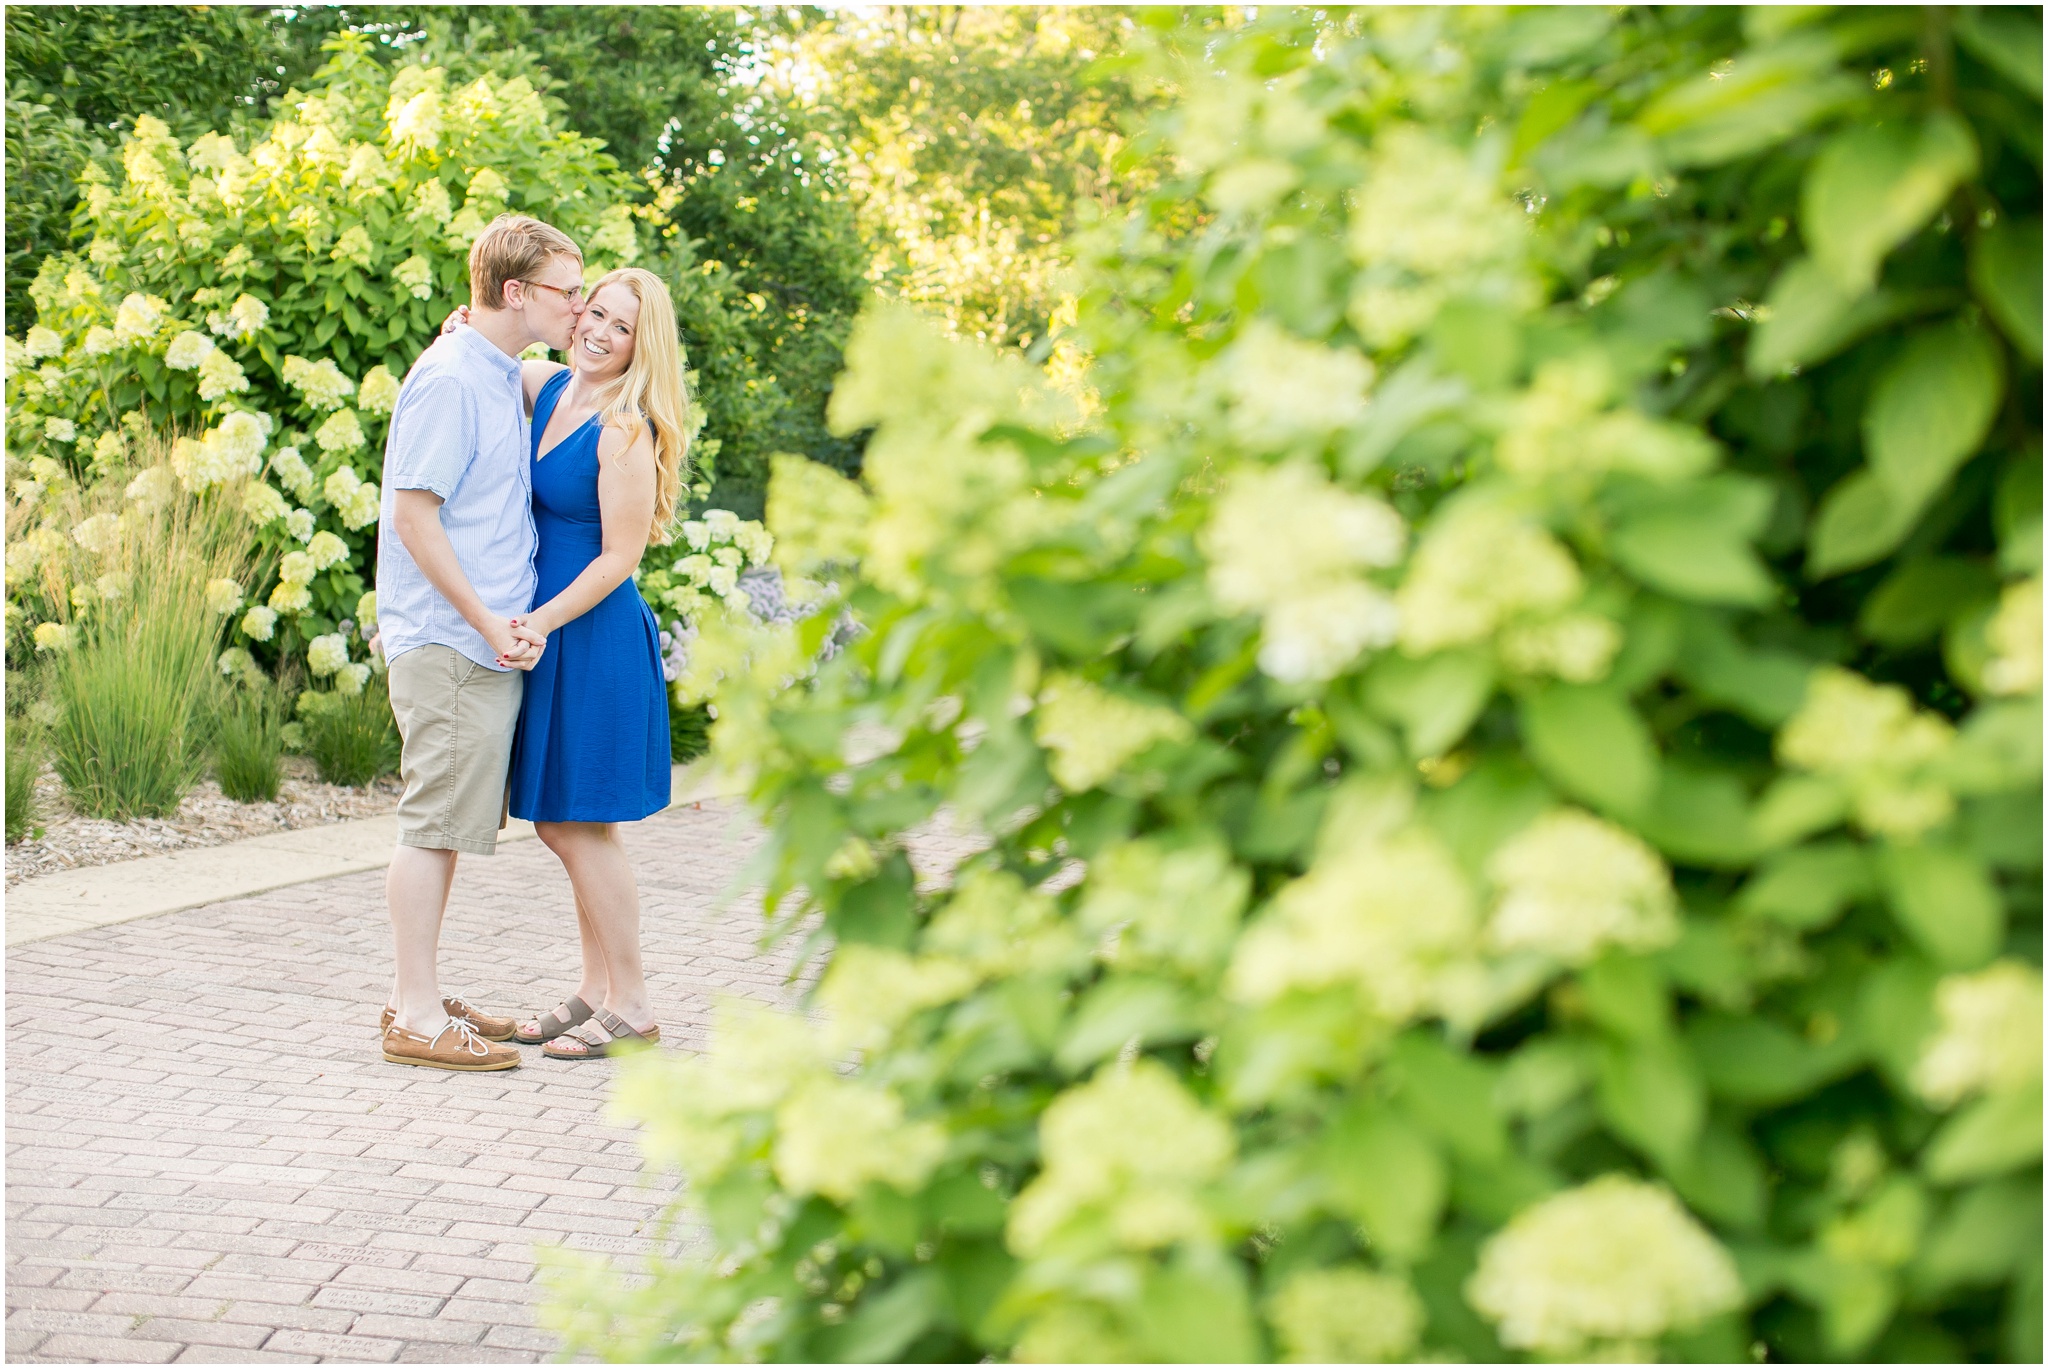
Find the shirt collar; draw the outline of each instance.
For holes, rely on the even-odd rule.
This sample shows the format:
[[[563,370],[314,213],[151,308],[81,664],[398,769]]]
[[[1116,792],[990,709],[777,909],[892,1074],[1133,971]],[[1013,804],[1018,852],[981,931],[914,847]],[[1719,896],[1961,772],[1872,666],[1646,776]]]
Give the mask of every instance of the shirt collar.
[[[517,357],[509,356],[467,324],[458,324],[451,337],[474,354],[484,359],[506,376],[516,381],[521,375],[521,363]]]

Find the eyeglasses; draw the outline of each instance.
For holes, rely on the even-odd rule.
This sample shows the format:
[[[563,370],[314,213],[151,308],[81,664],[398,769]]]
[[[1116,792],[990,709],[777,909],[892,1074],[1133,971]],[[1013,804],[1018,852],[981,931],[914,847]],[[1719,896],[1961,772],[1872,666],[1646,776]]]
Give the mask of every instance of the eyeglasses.
[[[584,295],[584,287],[580,285],[569,288],[560,287],[534,280],[519,278],[521,283],[555,292],[562,297],[564,301],[572,305],[580,301]]]

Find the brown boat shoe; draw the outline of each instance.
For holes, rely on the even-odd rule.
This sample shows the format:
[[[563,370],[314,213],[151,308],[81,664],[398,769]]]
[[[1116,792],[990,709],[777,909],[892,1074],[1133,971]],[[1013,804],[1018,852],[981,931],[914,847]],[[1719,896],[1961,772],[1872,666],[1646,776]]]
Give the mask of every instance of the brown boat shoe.
[[[512,1039],[517,1025],[515,1018],[488,1016],[458,995],[451,995],[443,998],[443,1008],[449,1016],[465,1022],[486,1041],[499,1042]],[[388,1005],[383,1009],[380,1019],[380,1031],[388,1031],[395,1020],[395,1009]]]
[[[513,1068],[521,1065],[521,1053],[513,1047],[487,1042],[462,1018],[450,1017],[446,1025],[432,1039],[392,1024],[385,1032],[382,1041],[383,1058],[390,1063],[430,1067],[455,1071],[486,1072]]]

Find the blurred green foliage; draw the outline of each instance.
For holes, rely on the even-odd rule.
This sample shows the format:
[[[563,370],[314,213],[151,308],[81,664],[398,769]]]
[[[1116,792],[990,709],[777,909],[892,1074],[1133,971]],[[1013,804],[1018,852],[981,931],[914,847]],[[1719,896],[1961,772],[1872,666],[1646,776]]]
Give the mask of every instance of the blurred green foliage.
[[[703,1057],[635,1060],[621,1087],[653,1158],[681,1169],[709,1247],[630,1286],[572,1266],[550,1315],[576,1348],[617,1358],[1161,1360],[1468,1358],[2039,1359],[2041,1300],[2040,18],[2037,10],[1628,9],[1260,11],[1255,21],[1154,15],[1133,77],[1168,100],[1142,148],[1166,174],[1140,212],[1081,237],[1079,325],[1097,410],[1085,421],[1019,362],[948,340],[899,307],[866,316],[831,401],[840,430],[874,429],[858,484],[799,461],[778,463],[767,514],[785,570],[831,580],[865,632],[815,669],[833,607],[788,632],[709,621],[690,668],[720,683],[713,754],[747,778],[770,835],[758,860],[772,930],[827,958],[810,1018],[732,1007]],[[912,867],[905,835],[945,814],[987,843],[946,880]]]

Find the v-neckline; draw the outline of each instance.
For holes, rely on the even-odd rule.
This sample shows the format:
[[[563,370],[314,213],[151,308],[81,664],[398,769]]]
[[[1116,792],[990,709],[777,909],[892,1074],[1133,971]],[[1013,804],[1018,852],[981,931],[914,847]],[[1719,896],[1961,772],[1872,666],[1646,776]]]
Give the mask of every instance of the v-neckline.
[[[537,451],[534,460],[536,464],[542,461],[574,437],[592,421],[602,416],[595,411],[561,439],[544,451]],[[541,436],[545,437],[545,424]],[[551,411],[550,421],[553,415]]]

